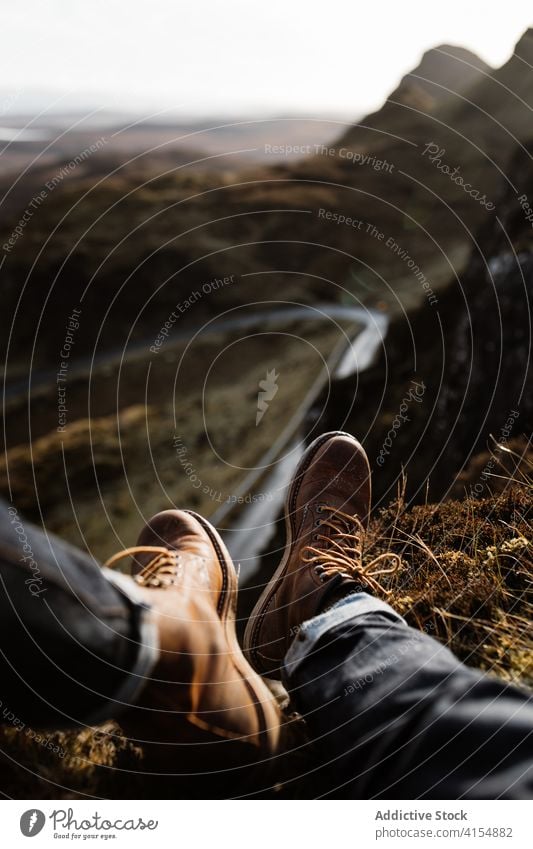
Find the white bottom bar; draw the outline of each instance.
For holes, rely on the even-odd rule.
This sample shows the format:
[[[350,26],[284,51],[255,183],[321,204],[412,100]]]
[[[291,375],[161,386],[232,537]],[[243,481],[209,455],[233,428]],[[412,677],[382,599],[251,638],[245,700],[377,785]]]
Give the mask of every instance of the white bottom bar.
[[[318,801],[134,801],[84,800],[62,801],[37,800],[33,801],[4,801],[0,808],[2,827],[2,847],[28,846],[30,837],[36,837],[35,847],[70,845],[169,847],[193,849],[293,849],[334,849],[378,847],[409,847],[413,849],[428,847],[507,847],[515,849],[531,849],[533,845],[532,826],[533,803],[528,801],[430,802]]]

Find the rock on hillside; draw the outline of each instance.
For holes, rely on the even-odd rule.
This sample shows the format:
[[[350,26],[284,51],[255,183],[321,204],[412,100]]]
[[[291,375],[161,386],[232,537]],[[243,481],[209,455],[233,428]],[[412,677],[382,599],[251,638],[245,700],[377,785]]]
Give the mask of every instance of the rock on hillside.
[[[424,53],[419,65],[403,77],[399,85],[386,100],[415,107],[418,99],[425,112],[432,110],[458,93],[464,93],[492,72],[492,68],[473,52],[457,46],[443,44]]]
[[[332,392],[328,413],[322,425],[324,430],[341,427],[363,436],[376,473],[374,479],[376,501],[386,503],[395,491],[403,470],[407,472],[409,496],[421,502],[426,496],[426,485],[433,500],[447,496],[473,455],[487,450],[494,440],[499,442],[533,434],[533,394],[531,305],[533,301],[533,225],[513,186],[519,186],[524,197],[533,198],[533,142],[525,150],[519,148],[509,168],[510,186],[498,202],[498,214],[476,235],[476,246],[465,271],[439,301],[436,312],[424,306],[407,321],[400,319],[393,322],[379,365],[361,378],[356,388],[349,380]],[[376,462],[412,380],[422,381],[426,389],[421,403],[409,404],[408,418],[394,434],[383,464]],[[486,493],[487,485],[480,468],[479,480],[469,479],[471,488],[481,481],[481,492]]]

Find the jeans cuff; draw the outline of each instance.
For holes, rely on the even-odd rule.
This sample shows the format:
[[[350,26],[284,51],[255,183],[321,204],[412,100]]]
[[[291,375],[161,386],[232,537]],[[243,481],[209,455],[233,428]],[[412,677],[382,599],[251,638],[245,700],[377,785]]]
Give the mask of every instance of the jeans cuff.
[[[350,595],[345,597],[335,604],[325,612],[309,620],[303,622],[285,657],[283,664],[283,679],[287,680],[290,676],[312,650],[315,644],[326,634],[337,626],[370,613],[384,613],[393,621],[407,626],[405,620],[385,602],[364,592]]]
[[[158,629],[151,607],[147,604],[143,595],[131,578],[102,566],[102,571],[107,579],[127,601],[130,607],[135,641],[138,647],[137,655],[132,667],[121,680],[112,697],[103,704],[86,719],[87,725],[95,725],[117,715],[135,703],[139,694],[144,687],[159,658],[159,642]]]

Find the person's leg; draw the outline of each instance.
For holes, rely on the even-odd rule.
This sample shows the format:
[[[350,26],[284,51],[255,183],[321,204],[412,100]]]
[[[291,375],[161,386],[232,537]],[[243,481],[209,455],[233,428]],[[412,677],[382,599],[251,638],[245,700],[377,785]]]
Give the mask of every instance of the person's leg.
[[[412,629],[378,596],[387,593],[379,582],[399,564],[394,554],[367,565],[363,562],[361,548],[370,509],[370,469],[363,447],[348,434],[337,433],[321,435],[307,450],[290,485],[286,505],[287,544],[282,561],[251,614],[244,642],[251,664],[264,675],[282,676],[294,702],[304,715],[322,763],[329,764],[322,788],[317,780],[317,796],[329,791],[343,796],[405,798],[520,797],[533,795],[533,706],[530,697],[515,688],[467,669],[445,648],[426,635]]]
[[[409,627],[387,604],[363,593],[346,597],[328,611],[303,624],[286,657],[284,682],[296,707],[303,714],[324,767],[324,793],[353,798],[447,798],[533,798],[533,697],[513,686],[467,668],[433,638]]]
[[[259,676],[247,664],[237,644],[234,621],[237,590],[236,571],[219,535],[208,522],[185,511],[164,511],[146,524],[135,547],[119,553],[110,565],[132,558],[134,577],[113,572],[55,537],[44,535],[10,508],[0,507],[0,721],[53,729],[92,724],[117,717],[123,731],[143,748],[142,771],[183,778],[186,796],[209,794],[227,796],[254,791],[266,781],[264,768],[277,751],[280,732],[280,712],[274,697]],[[257,782],[250,781],[250,766]]]
[[[104,570],[90,557],[51,534],[46,535],[18,514],[16,509],[0,501],[0,721],[7,724],[19,721],[37,728],[59,728],[93,724],[118,715],[132,705],[159,658],[156,621],[140,590],[131,579]]]

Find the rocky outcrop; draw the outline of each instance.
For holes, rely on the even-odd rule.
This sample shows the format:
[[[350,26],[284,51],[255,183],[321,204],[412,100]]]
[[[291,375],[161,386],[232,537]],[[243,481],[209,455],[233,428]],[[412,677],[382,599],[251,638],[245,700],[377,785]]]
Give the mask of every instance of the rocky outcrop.
[[[533,393],[531,358],[533,335],[531,318],[533,298],[533,214],[528,212],[527,199],[533,198],[533,145],[518,150],[509,168],[509,187],[498,203],[498,213],[477,235],[470,260],[464,273],[452,284],[433,311],[426,304],[408,318],[399,316],[392,324],[381,359],[375,368],[362,375],[356,387],[349,380],[334,389],[322,425],[323,429],[342,427],[362,436],[373,463],[376,503],[387,503],[404,471],[407,475],[409,497],[418,501],[441,498],[455,489],[470,458],[495,444],[533,434]],[[410,404],[404,420],[393,434],[384,461],[378,463],[380,451],[412,379],[424,382],[425,392],[420,404]],[[487,490],[483,468],[480,469],[481,493]],[[468,486],[475,491],[478,482],[471,473]]]
[[[403,77],[399,85],[387,99],[393,102],[402,103],[411,106],[415,105],[417,98],[423,108],[424,102],[428,111],[451,99],[456,95],[466,92],[494,70],[473,52],[454,45],[442,44],[424,53],[419,65]]]

